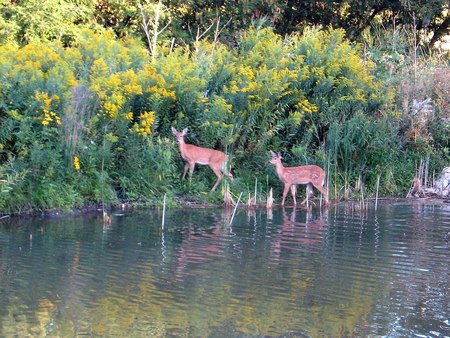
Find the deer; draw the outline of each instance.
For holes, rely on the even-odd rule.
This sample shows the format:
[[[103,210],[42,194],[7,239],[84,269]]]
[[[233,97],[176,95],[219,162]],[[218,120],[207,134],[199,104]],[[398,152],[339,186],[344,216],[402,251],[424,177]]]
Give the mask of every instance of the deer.
[[[281,205],[284,205],[287,194],[290,188],[294,204],[297,205],[296,196],[296,186],[300,184],[307,184],[307,197],[300,203],[303,204],[308,200],[308,198],[313,192],[312,185],[323,194],[326,205],[328,202],[328,195],[326,190],[323,186],[325,181],[325,172],[321,167],[314,165],[307,165],[291,167],[284,167],[282,163],[282,158],[280,153],[277,154],[271,151],[271,158],[268,162],[275,166],[277,174],[280,179],[284,184],[284,187]]]
[[[222,179],[222,173],[228,176],[228,178],[233,182],[233,176],[226,168],[228,157],[223,151],[216,150],[197,146],[185,143],[184,137],[188,132],[188,127],[179,132],[173,126],[171,129],[177,140],[181,156],[186,163],[185,164],[182,179],[184,181],[188,168],[189,170],[190,183],[191,181],[193,172],[196,164],[205,165],[209,166],[217,177],[217,180],[211,190],[214,191],[220,183]]]

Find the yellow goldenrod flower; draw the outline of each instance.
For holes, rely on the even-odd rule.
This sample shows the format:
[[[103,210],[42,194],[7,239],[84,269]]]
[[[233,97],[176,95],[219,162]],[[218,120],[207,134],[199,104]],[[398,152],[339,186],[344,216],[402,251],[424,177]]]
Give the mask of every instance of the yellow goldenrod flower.
[[[80,170],[80,164],[79,157],[77,156],[75,156],[73,162],[74,167],[77,171]]]
[[[137,135],[144,136],[151,135],[152,133],[151,127],[152,125],[155,121],[155,114],[152,110],[151,112],[145,112],[139,115],[140,122],[139,123],[135,123],[133,127],[133,128]]]
[[[129,121],[132,121],[133,119],[133,112],[128,112],[130,113],[125,114],[125,118]]]

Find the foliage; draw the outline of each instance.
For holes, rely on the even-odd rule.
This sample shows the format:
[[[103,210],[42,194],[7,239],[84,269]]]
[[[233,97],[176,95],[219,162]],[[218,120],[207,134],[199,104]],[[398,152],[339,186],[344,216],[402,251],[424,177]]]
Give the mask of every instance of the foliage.
[[[236,32],[244,31],[253,25],[261,27],[272,26],[279,35],[284,36],[294,33],[302,33],[310,27],[331,27],[344,30],[347,37],[354,41],[361,41],[364,32],[377,23],[388,29],[400,27],[414,26],[421,34],[416,36],[420,45],[428,50],[437,47],[440,40],[447,35],[450,27],[448,1],[442,0],[425,1],[421,0],[382,0],[309,1],[296,2],[224,1],[219,3],[201,0],[183,1],[132,1],[110,0],[89,1],[69,0],[47,0],[43,1],[28,0],[24,1],[3,1],[0,19],[0,43],[10,42],[22,45],[32,42],[43,41],[61,41],[65,46],[77,45],[84,29],[90,29],[96,32],[112,30],[117,38],[136,37],[147,43],[150,49],[157,48],[156,42],[165,49],[171,49],[174,45],[195,47],[200,37],[212,41],[220,41],[232,47],[239,41]],[[151,53],[156,56],[156,50]]]
[[[68,45],[78,40],[78,35],[80,31],[80,27],[88,27],[94,29],[99,28],[93,20],[94,9],[93,2],[87,1],[81,1],[31,0],[24,1],[2,1],[2,12],[0,30],[0,41],[16,42],[23,44],[45,40],[56,40]]]
[[[411,93],[427,93],[436,103],[435,114],[423,122],[407,108],[401,112],[400,96],[393,95],[392,88],[405,82],[386,75],[382,58],[377,58],[378,43],[368,53],[362,54],[363,46],[354,44],[347,39],[343,30],[311,29],[283,38],[269,28],[249,28],[237,37],[239,43],[232,49],[218,42],[198,41],[195,52],[180,47],[150,62],[143,43],[129,37],[117,41],[111,32],[95,34],[87,30],[80,31],[77,43],[69,47],[59,43],[32,42],[22,47],[6,42],[0,50],[0,154],[1,166],[9,165],[22,179],[9,187],[7,197],[2,196],[2,208],[10,211],[81,206],[85,203],[116,203],[120,200],[148,204],[159,203],[164,194],[176,199],[176,193],[208,203],[220,202],[220,192],[205,195],[215,177],[209,169],[197,168],[191,183],[179,180],[184,165],[170,130],[172,126],[190,129],[186,142],[227,151],[236,179],[231,191],[253,191],[256,177],[262,190],[279,184],[267,162],[269,150],[282,151],[286,165],[313,163],[326,167],[335,190],[358,191],[350,188],[362,179],[372,192],[378,176],[382,175],[385,194],[403,194],[414,174],[414,165],[423,156],[448,159],[448,129],[445,94],[447,90],[444,72],[435,72],[435,85],[415,86]],[[443,165],[444,160],[432,160],[433,169]],[[398,70],[408,70],[407,66],[399,63]],[[430,133],[432,127],[437,129],[436,135]],[[397,173],[402,168],[408,172]]]

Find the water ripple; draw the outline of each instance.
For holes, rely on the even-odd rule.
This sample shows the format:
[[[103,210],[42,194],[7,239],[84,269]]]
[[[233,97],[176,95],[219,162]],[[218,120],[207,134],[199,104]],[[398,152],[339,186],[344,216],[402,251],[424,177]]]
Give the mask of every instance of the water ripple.
[[[228,214],[219,210],[168,211],[166,229],[161,231],[158,216],[151,211],[124,215],[106,231],[97,222],[86,221],[41,223],[31,226],[0,228],[0,336],[168,336],[222,336],[255,337],[281,336],[292,337],[323,336],[335,337],[350,336],[444,336],[449,332],[448,311],[448,261],[450,248],[444,240],[450,224],[450,211],[444,208],[403,203],[393,203],[363,213],[348,204],[322,212],[291,208],[275,209],[270,213],[260,210],[238,211],[231,227]]]

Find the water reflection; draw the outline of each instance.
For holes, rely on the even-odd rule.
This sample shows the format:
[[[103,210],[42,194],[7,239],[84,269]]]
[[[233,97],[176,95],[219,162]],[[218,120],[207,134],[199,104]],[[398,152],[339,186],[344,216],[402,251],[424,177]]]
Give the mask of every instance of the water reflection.
[[[327,219],[327,210],[322,214],[317,217],[313,216],[312,208],[302,209],[298,209],[294,207],[290,210],[283,207],[281,211],[282,217],[281,225],[277,227],[277,232],[271,235],[270,257],[269,261],[272,263],[278,263],[281,259],[281,255],[282,251],[298,250],[299,251],[314,251],[314,245],[318,248],[322,247],[324,225]],[[302,218],[303,222],[297,220],[297,218]]]
[[[168,210],[165,229],[161,230],[161,214],[154,210],[112,215],[112,225],[105,230],[98,215],[65,219],[12,220],[0,223],[0,336],[130,336],[172,337],[191,336],[214,337],[286,337],[413,336],[444,336],[449,332],[448,309],[448,269],[449,247],[444,239],[450,227],[450,210],[444,205],[400,203],[378,205],[377,212],[370,208],[362,212],[348,203],[322,212],[319,208],[308,209],[282,208],[269,211],[258,209],[240,209],[230,226],[232,210]]]
[[[231,209],[226,207],[221,214],[212,214],[206,229],[202,228],[198,229],[189,226],[181,230],[181,243],[177,249],[177,255],[175,273],[176,280],[183,281],[187,276],[192,275],[193,268],[187,266],[194,264],[205,264],[209,261],[223,257],[225,249],[228,246],[227,235],[233,231],[230,223],[231,217]]]

